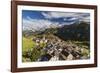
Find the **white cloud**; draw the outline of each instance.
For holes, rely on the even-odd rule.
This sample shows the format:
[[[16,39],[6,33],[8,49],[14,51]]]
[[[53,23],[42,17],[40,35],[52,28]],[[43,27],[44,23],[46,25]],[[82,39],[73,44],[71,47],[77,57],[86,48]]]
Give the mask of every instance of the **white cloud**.
[[[85,18],[90,18],[90,15],[87,13],[79,13],[67,12],[42,12],[42,14],[45,18],[49,19],[56,18],[64,18],[65,21],[65,18],[69,17],[73,17],[72,18],[67,20],[73,20],[80,19],[78,20],[82,19],[80,20],[85,19],[85,21],[90,21],[88,19],[86,20]]]
[[[79,18],[74,17],[72,18],[68,19],[71,20],[75,20]]]
[[[42,15],[46,18],[50,18],[48,19],[55,18],[68,17],[76,17],[77,16],[76,13],[69,13],[65,12],[67,13],[63,12],[42,12]]]

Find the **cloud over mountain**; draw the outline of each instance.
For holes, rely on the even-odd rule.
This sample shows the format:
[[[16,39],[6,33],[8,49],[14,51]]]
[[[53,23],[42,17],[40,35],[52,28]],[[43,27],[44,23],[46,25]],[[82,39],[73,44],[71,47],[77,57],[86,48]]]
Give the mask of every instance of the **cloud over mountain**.
[[[62,22],[64,23],[54,22],[49,20],[39,19],[33,19],[28,16],[27,19],[23,19],[22,21],[23,25],[23,30],[30,30],[35,31],[42,30],[40,31],[47,29],[47,28],[51,28],[52,27],[53,28],[58,27],[63,25],[67,25],[75,23],[73,22]]]
[[[52,22],[48,20],[40,19],[42,20],[38,19],[33,19],[29,17],[27,18],[29,19],[23,19],[23,30],[33,30],[31,31],[43,30],[47,28],[54,27],[58,26],[58,23],[56,22]]]
[[[55,27],[53,28],[57,27],[61,27],[60,26],[73,24],[73,23],[82,21],[86,22],[90,22],[90,14],[88,13],[82,13],[68,12],[61,12],[47,11],[32,11],[28,10],[30,11],[26,10],[23,10],[22,13],[23,13],[22,16],[23,30],[27,30],[38,31],[39,30],[40,31],[44,30],[48,28]]]

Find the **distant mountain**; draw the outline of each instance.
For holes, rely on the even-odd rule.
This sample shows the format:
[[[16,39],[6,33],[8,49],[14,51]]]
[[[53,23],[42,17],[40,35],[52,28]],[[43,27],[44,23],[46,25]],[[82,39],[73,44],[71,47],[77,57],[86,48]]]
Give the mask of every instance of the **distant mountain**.
[[[23,23],[23,31],[27,31],[26,30],[30,31],[30,30],[34,32],[39,31],[43,31],[48,28],[52,28],[59,27],[58,23],[56,22],[51,22],[47,20],[35,20],[35,19],[31,21],[24,20]]]
[[[57,29],[57,33],[55,33],[55,35],[64,40],[90,40],[90,25],[88,23],[84,22],[81,22],[78,24],[75,23],[71,25],[65,25],[62,27]]]
[[[65,25],[61,27],[56,28],[52,28],[46,29],[46,30],[41,32],[40,35],[45,34],[52,34],[58,37],[63,40],[76,40],[85,41],[89,41],[90,39],[90,25],[88,23],[84,22],[80,22],[79,24],[77,23],[71,24],[73,25]]]
[[[30,21],[28,20],[23,20],[23,31],[31,31],[35,32],[40,31],[44,31],[46,29],[51,28],[55,28],[60,27],[66,25],[70,25],[74,23],[75,22],[60,22],[60,23],[55,21],[43,20],[37,20],[35,19]]]
[[[65,25],[56,27],[52,27],[46,28],[43,30],[42,31],[38,30],[36,32],[36,29],[34,33],[32,30],[24,31],[23,32],[24,35],[38,35],[36,34],[40,35],[47,34],[52,34],[58,37],[63,40],[77,40],[84,41],[82,40],[89,41],[90,39],[90,27],[89,23],[83,22],[83,21],[79,23],[74,23],[70,25]]]

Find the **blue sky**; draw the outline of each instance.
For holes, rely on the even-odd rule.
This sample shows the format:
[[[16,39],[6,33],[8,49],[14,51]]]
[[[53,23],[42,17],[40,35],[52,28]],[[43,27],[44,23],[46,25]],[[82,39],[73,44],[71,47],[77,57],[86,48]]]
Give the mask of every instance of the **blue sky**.
[[[22,11],[22,17],[23,17],[23,19],[27,19],[27,17],[33,18],[32,19],[44,19],[44,20],[50,20],[50,21],[54,21],[54,22],[73,22],[73,21],[76,21],[79,20],[81,17],[82,19],[88,18],[90,15],[89,13],[73,13],[73,12],[53,12],[53,11],[51,12],[50,11],[31,11],[31,10],[24,10]],[[56,15],[58,15],[57,17]],[[55,15],[54,15],[55,14]],[[64,16],[65,15],[65,16]],[[72,16],[73,15],[73,16]],[[74,18],[74,19],[73,18]],[[73,19],[73,20],[72,19]]]
[[[41,11],[33,11],[23,10],[22,13],[23,18],[27,19],[27,16],[31,17],[29,18],[38,19],[43,19],[44,17],[45,16],[41,15]]]
[[[90,22],[90,14],[88,13],[81,13],[75,12],[77,13],[73,12],[62,12],[48,11],[41,11],[27,10],[22,10],[22,14],[23,26],[24,28],[32,26],[30,27],[34,27],[31,29],[34,29],[38,27],[38,28],[42,28],[47,27],[48,29],[50,25],[51,27],[51,25],[55,27],[55,26],[62,25],[69,25],[74,23],[78,21],[81,21]]]

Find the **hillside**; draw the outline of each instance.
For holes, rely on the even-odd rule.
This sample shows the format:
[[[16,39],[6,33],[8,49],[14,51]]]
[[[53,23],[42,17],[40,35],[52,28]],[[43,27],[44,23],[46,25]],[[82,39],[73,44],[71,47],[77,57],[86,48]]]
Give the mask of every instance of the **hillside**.
[[[28,62],[37,61],[47,61],[51,60],[49,61],[65,60],[72,60],[83,59],[87,59],[91,56],[89,54],[90,50],[89,52],[90,48],[89,50],[90,46],[89,48],[90,45],[89,40],[90,36],[89,32],[90,34],[90,28],[89,24],[85,23],[86,22],[82,22],[78,24],[66,25],[60,27],[50,28],[46,29],[43,31],[37,31],[33,32],[28,30],[29,31],[23,31],[23,62],[30,61]]]
[[[82,23],[69,25],[65,25],[62,27],[57,29],[57,33],[55,33],[55,35],[64,40],[74,40],[85,41],[89,41],[90,39],[89,40],[90,36],[90,25],[84,22],[80,22]]]
[[[90,39],[89,40],[90,34],[90,25],[84,22],[82,22],[78,24],[66,25],[65,25],[61,27],[56,28],[52,28],[46,29],[46,30],[39,33],[38,32],[39,35],[48,34],[52,34],[60,38],[61,39],[66,41],[67,40],[74,40],[85,41],[89,41]]]

